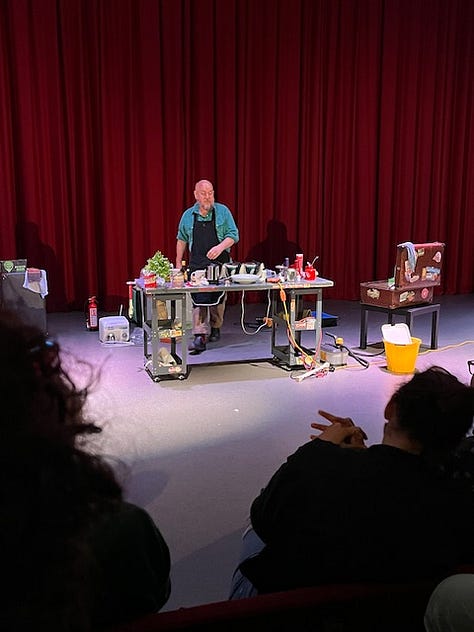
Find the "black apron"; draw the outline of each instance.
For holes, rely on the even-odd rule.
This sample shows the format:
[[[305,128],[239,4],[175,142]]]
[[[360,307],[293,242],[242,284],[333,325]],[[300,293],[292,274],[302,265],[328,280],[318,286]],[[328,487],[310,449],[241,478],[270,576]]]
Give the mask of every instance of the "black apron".
[[[221,265],[230,261],[230,256],[227,250],[224,250],[217,259],[213,260],[209,259],[206,254],[211,248],[219,243],[217,235],[215,219],[215,209],[211,208],[212,219],[209,221],[198,221],[198,214],[195,215],[193,225],[193,242],[189,266],[190,274],[196,270],[206,270],[208,266],[214,263],[220,263]],[[224,301],[225,291],[220,294],[216,292],[197,292],[191,294],[192,301],[194,306],[203,306],[216,305]]]

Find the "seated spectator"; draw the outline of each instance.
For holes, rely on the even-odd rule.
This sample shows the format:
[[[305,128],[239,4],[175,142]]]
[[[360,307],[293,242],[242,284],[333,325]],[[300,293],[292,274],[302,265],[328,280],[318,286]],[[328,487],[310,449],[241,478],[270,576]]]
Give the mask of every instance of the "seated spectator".
[[[251,506],[251,527],[244,533],[242,561],[234,574],[230,597],[234,599],[265,593],[332,582],[369,581],[399,581],[446,576],[455,564],[472,562],[474,517],[471,484],[467,479],[453,476],[451,454],[472,426],[474,411],[474,389],[463,384],[442,368],[433,367],[415,375],[394,393],[385,408],[385,423],[382,443],[365,449],[362,430],[354,426],[352,421],[319,411],[330,422],[330,426],[319,423],[310,424],[322,433],[298,449],[276,473]]]
[[[19,325],[16,316],[2,312],[0,316],[0,398],[2,402],[0,460],[1,521],[0,526],[3,584],[0,612],[0,629],[5,630],[45,632],[84,632],[156,611],[167,601],[170,588],[169,576],[170,562],[168,546],[145,510],[123,501],[121,488],[110,466],[87,445],[87,436],[101,431],[100,427],[86,418],[83,411],[88,389],[78,389],[62,367],[59,347],[34,328]]]
[[[474,628],[474,574],[458,574],[449,577],[442,581],[436,588],[429,601],[425,615],[425,627],[427,632],[472,632]]]
[[[474,628],[474,574],[460,573],[444,579],[436,588],[428,604],[425,616],[425,627],[428,632],[471,632]],[[474,480],[474,437],[471,436],[462,441],[456,452],[457,464],[456,469]],[[474,388],[474,360],[468,360],[468,367],[471,377],[470,385]]]

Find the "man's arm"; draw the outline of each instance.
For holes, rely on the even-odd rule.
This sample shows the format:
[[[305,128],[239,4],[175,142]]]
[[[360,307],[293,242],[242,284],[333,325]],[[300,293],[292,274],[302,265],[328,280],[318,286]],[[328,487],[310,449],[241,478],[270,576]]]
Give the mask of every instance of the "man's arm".
[[[216,209],[216,226],[218,238],[221,244],[225,238],[229,238],[233,240],[233,244],[239,242],[239,232],[232,214],[229,208],[222,204],[216,203],[215,207]]]
[[[226,237],[220,243],[213,247],[208,251],[206,255],[209,259],[213,260],[219,257],[220,254],[225,250],[231,247],[235,242],[231,237]]]
[[[176,268],[181,268],[181,262],[182,262],[184,258],[184,254],[187,246],[186,242],[179,239],[177,240],[176,249]]]

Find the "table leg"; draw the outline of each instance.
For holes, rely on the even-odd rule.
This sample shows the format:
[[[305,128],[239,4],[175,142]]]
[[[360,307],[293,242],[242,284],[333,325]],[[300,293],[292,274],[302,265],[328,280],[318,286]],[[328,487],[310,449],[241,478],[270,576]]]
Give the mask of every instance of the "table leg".
[[[432,318],[431,341],[431,349],[438,349],[438,335],[439,309],[437,309],[432,312]]]
[[[361,305],[361,312],[360,335],[360,340],[359,347],[362,349],[366,349],[367,345],[367,339],[368,317],[368,311],[365,306]]]

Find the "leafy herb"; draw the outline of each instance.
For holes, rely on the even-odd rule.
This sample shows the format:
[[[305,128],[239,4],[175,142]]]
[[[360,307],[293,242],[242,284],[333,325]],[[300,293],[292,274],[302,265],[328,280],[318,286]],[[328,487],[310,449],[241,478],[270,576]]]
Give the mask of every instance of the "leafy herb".
[[[148,259],[146,264],[145,269],[155,273],[160,277],[166,281],[170,280],[170,271],[172,267],[170,260],[166,257],[158,250],[152,257]]]

